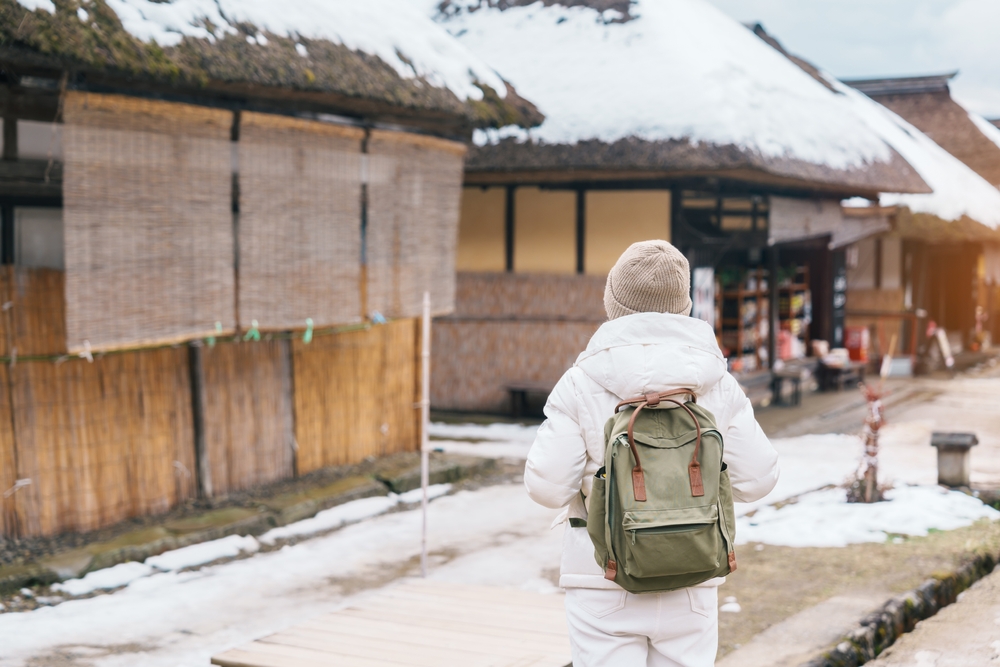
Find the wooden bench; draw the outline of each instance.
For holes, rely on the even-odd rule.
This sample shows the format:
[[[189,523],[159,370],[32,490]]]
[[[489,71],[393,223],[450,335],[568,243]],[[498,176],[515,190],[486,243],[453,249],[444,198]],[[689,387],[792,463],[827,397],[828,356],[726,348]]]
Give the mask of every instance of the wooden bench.
[[[818,370],[818,383],[821,391],[838,390],[843,390],[848,384],[855,385],[864,381],[865,376],[866,364],[859,362],[850,362],[842,366],[828,366],[820,362]]]
[[[212,664],[224,667],[313,667],[330,666],[371,667],[570,667],[571,657],[562,594],[542,594],[492,587],[458,585],[416,580],[382,590],[359,603],[212,657]]]
[[[527,407],[527,401],[529,394],[549,396],[554,386],[550,383],[532,382],[520,382],[518,383],[508,384],[505,388],[509,396],[510,404],[510,413],[513,418],[520,418],[525,414]]]
[[[808,378],[810,374],[807,370],[799,368],[792,368],[772,372],[772,405],[781,405],[798,406],[801,402],[801,390],[802,382]],[[790,399],[786,403],[784,399],[784,386],[786,382],[792,383],[792,391]]]

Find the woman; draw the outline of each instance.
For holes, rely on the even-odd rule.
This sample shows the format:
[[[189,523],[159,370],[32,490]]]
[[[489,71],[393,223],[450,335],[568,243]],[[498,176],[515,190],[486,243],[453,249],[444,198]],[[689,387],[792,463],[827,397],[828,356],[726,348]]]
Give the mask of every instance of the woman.
[[[777,455],[754,418],[753,408],[729,372],[710,325],[690,317],[690,272],[687,260],[673,245],[661,240],[633,244],[619,259],[607,278],[604,301],[609,321],[601,326],[573,367],[564,374],[547,401],[544,421],[529,452],[524,480],[531,499],[549,508],[566,508],[557,521],[567,522],[559,583],[565,589],[574,667],[642,666],[703,667],[714,665],[718,641],[717,588],[725,579],[717,578],[695,587],[663,593],[631,594],[607,579],[595,559],[593,545],[581,519],[585,521],[592,477],[603,463],[605,447],[603,428],[619,401],[653,392],[692,388],[700,405],[713,413],[724,440],[724,460],[728,467],[735,501],[750,502],[767,495],[778,479]]]

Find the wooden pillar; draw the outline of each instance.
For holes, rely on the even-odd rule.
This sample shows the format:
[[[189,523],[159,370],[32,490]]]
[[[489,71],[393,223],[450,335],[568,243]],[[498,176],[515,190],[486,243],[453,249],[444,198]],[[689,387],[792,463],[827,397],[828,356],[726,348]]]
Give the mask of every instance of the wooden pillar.
[[[17,119],[12,117],[3,117],[3,150],[2,159],[6,161],[13,161],[18,159],[19,149],[18,142]]]
[[[505,270],[508,272],[514,272],[514,266],[515,198],[516,186],[511,185],[506,187],[505,210]]]
[[[292,341],[287,339],[279,342],[281,349],[281,359],[282,395],[287,399],[287,420],[285,428],[285,443],[292,452],[292,477],[298,477],[298,450],[296,438],[295,389],[294,367],[292,345]]]
[[[585,271],[585,258],[586,210],[586,192],[582,187],[576,191],[576,270],[577,274],[583,274]]]
[[[777,356],[777,332],[780,320],[778,311],[779,303],[778,273],[779,269],[779,253],[778,246],[772,246],[769,250],[769,274],[768,278],[769,298],[768,318],[769,322],[768,341],[768,366],[773,369]]]
[[[205,417],[206,410],[205,401],[205,381],[203,351],[201,341],[196,341],[188,345],[189,355],[189,368],[191,391],[193,430],[194,428],[195,462],[196,462],[199,497],[210,498],[213,494],[209,457],[206,440]]]

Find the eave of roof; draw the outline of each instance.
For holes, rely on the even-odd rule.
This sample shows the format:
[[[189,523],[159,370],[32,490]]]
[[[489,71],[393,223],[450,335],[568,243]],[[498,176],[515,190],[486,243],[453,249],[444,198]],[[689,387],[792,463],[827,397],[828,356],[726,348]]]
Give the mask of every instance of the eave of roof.
[[[842,79],[843,83],[869,96],[875,96],[899,94],[915,94],[941,92],[949,93],[949,82],[960,73],[956,70],[945,74],[898,77],[889,77],[862,79]]]
[[[246,36],[261,34],[251,26],[244,26],[246,34],[226,34],[213,41],[188,36],[175,46],[165,48],[138,40],[124,29],[118,15],[101,0],[94,0],[88,6],[88,22],[80,21],[73,3],[57,3],[57,12],[29,11],[13,0],[0,0],[0,55],[10,83],[24,73],[72,71],[73,83],[99,81],[110,88],[151,90],[157,93],[211,98],[238,96],[270,101],[307,98],[322,111],[368,118],[368,112],[383,117],[424,121],[447,128],[447,134],[466,133],[477,127],[495,127],[513,124],[529,127],[541,121],[539,111],[509,88],[504,98],[486,84],[478,85],[483,91],[483,100],[460,100],[449,90],[434,86],[422,79],[405,79],[379,58],[326,40],[295,40],[267,33],[267,48],[248,43]],[[297,43],[305,43],[310,57],[304,58],[297,51]]]

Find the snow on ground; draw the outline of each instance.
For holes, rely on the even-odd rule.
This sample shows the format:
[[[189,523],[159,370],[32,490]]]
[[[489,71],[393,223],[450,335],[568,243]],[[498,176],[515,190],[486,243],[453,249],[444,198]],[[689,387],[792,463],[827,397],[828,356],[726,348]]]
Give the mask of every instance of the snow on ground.
[[[751,517],[740,517],[737,522],[737,545],[753,542],[796,547],[841,547],[856,543],[883,542],[891,535],[924,536],[931,530],[951,530],[970,525],[980,519],[1000,520],[1000,512],[963,493],[934,486],[901,486],[886,493],[887,501],[869,504],[846,502],[846,491],[841,488],[828,489],[807,494],[798,498],[796,502],[777,508],[770,506],[761,508]]]
[[[154,568],[146,564],[137,562],[128,562],[92,572],[81,578],[70,580],[52,585],[52,590],[74,596],[86,595],[98,590],[109,590],[124,586],[136,580],[150,575],[155,572]]]
[[[487,457],[488,458],[525,459],[529,448],[534,439],[538,429],[538,425],[530,425],[503,423],[482,424],[456,424],[432,423],[428,432],[432,438],[431,445],[434,449],[448,453]]]
[[[193,545],[170,551],[147,559],[144,563],[162,571],[174,571],[194,567],[225,558],[233,558],[243,554],[250,554],[255,553],[259,550],[260,546],[257,540],[251,536],[233,535],[213,541]]]
[[[827,89],[740,24],[703,0],[636,0],[629,11],[638,18],[624,23],[610,23],[614,16],[588,7],[534,4],[501,10],[476,0],[453,0],[443,14],[438,12],[439,0],[423,0],[428,12],[474,52],[481,56],[547,116],[543,125],[526,133],[509,128],[499,133],[476,133],[480,143],[506,136],[522,136],[549,143],[571,144],[593,139],[610,142],[629,137],[651,140],[689,139],[695,143],[732,144],[775,158],[794,158],[837,168],[859,167],[871,162],[887,162],[892,154],[879,135],[858,118],[849,102]]]
[[[492,69],[428,17],[420,5],[409,0],[300,0],[293,2],[266,0],[107,0],[108,6],[119,16],[125,29],[138,39],[173,47],[186,36],[214,41],[215,35],[238,34],[237,24],[250,24],[263,31],[290,38],[323,39],[377,56],[404,78],[422,77],[435,86],[448,88],[461,99],[482,99],[483,92],[475,85],[476,80],[489,85],[503,98],[507,87]],[[55,13],[55,7],[50,0],[17,0],[25,8]],[[248,38],[248,42],[267,49],[267,39],[262,35]],[[305,58],[309,57],[304,46],[299,52]],[[207,23],[214,27],[210,33]]]
[[[341,594],[341,585],[377,588],[408,572],[412,573],[419,553],[421,512],[415,510],[385,514],[347,527],[332,534],[248,558],[193,571],[155,574],[135,581],[118,592],[23,613],[0,615],[0,667],[21,667],[34,657],[34,664],[43,664],[58,652],[72,652],[75,647],[92,647],[85,660],[96,667],[144,665],[150,667],[205,666],[211,655],[335,609],[350,600]],[[537,590],[552,590],[546,571],[559,563],[562,532],[548,530],[555,513],[531,503],[520,485],[503,485],[441,497],[430,505],[428,538],[431,551],[431,577],[452,581],[493,584]],[[92,650],[109,646],[107,656]]]

